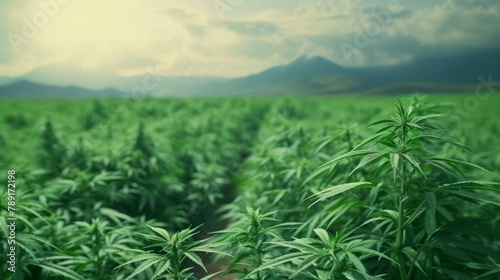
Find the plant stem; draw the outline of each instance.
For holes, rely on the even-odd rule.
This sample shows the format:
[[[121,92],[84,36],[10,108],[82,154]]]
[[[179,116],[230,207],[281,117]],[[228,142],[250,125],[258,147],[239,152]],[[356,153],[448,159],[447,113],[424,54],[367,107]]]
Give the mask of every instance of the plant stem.
[[[174,241],[174,243],[172,247],[172,255],[173,267],[174,279],[177,280],[183,280],[181,279],[180,270],[180,258],[179,254],[177,241]]]
[[[406,279],[406,273],[404,263],[404,258],[402,248],[403,241],[404,235],[404,197],[400,197],[400,199],[398,207],[398,212],[399,214],[397,231],[396,240],[396,245],[398,256],[399,268],[401,279]]]
[[[400,194],[398,200],[398,220],[396,238],[395,246],[396,246],[398,258],[400,276],[401,280],[405,280],[408,278],[406,276],[405,261],[403,253],[403,247],[402,247],[404,240],[405,202],[407,195],[406,181],[407,177],[407,173],[406,164],[405,160],[401,160],[401,173],[399,174],[400,184]],[[402,109],[401,115],[402,121],[400,144],[401,150],[399,151],[404,153],[407,143],[406,144],[408,133],[408,117],[407,113]]]
[[[101,246],[101,236],[98,228],[96,226],[93,230],[94,236],[95,245],[94,246],[94,250],[95,262],[96,276],[100,278],[102,277],[102,264],[99,252],[100,252]]]
[[[406,188],[406,184],[405,180],[406,174],[406,168],[404,160],[401,164],[401,172],[400,176],[401,186],[401,195],[399,196],[398,211],[398,221],[396,239],[396,247],[398,256],[399,268],[400,276],[402,280],[406,279],[406,272],[404,262],[404,258],[402,245],[404,241],[404,214],[405,210]]]
[[[256,268],[260,267],[262,264],[262,254],[259,252],[258,251],[257,258],[257,264]],[[261,273],[259,270],[257,273],[257,280],[261,280],[262,278]]]

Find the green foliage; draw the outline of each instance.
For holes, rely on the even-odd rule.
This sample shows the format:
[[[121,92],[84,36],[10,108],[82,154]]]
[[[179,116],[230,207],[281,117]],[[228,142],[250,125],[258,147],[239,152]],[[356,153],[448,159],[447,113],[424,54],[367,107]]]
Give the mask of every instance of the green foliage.
[[[428,99],[463,102],[462,97],[428,97],[414,96],[393,106],[394,98],[318,99],[217,99],[33,101],[1,100],[0,119],[4,125],[0,135],[0,173],[6,174],[6,169],[16,169],[16,218],[17,272],[4,274],[7,268],[6,255],[0,256],[0,269],[5,279],[260,279],[498,279],[500,274],[500,196],[497,172],[500,168],[500,126],[496,117],[499,98],[494,96],[467,119],[447,114],[454,107],[446,102],[432,102]],[[6,188],[0,188],[0,239],[5,240],[10,233],[7,226],[8,210]],[[8,243],[2,242],[0,250],[6,253]],[[211,231],[218,235],[207,239]],[[193,230],[190,225],[204,225]]]
[[[292,262],[298,265],[289,277],[292,278],[325,279],[384,279],[368,275],[367,269],[363,264],[363,260],[375,257],[390,259],[383,254],[370,248],[376,243],[372,240],[363,240],[361,236],[350,236],[344,232],[337,232],[334,236],[330,237],[327,231],[321,228],[314,229],[317,238],[304,238],[294,239],[293,241],[273,242],[274,245],[291,249],[293,251],[274,259],[267,265],[261,267],[255,271],[273,268],[284,263]]]
[[[51,121],[47,119],[45,123],[40,141],[40,148],[38,156],[38,162],[41,167],[45,168],[54,173],[57,174],[61,172],[63,168],[63,163],[65,159],[66,155],[66,149],[56,134],[55,130]]]
[[[137,262],[142,262],[126,279],[135,279],[134,277],[152,267],[154,268],[154,272],[150,279],[158,279],[162,278],[178,280],[191,279],[196,279],[191,271],[191,267],[183,269],[182,266],[187,258],[197,265],[207,271],[198,253],[224,253],[214,250],[213,246],[206,245],[207,240],[192,241],[191,239],[196,233],[197,228],[191,229],[186,229],[172,235],[162,228],[154,227],[149,227],[155,234],[142,234],[146,239],[154,243],[149,246],[154,247],[161,248],[158,253],[140,250],[134,250],[138,255],[129,261],[119,266],[118,268]],[[219,273],[215,273],[203,278],[202,280],[207,280]]]
[[[91,110],[80,118],[80,122],[82,123],[82,128],[85,130],[89,130],[93,128],[100,123],[106,121],[109,116],[109,115],[106,109],[102,103],[98,100],[94,100],[92,103],[92,107]]]
[[[22,129],[28,126],[29,125],[29,121],[27,119],[23,114],[19,113],[17,114],[9,114],[5,117],[4,122],[13,128],[20,129]]]
[[[418,268],[423,275],[418,277],[443,277],[452,276],[454,270],[446,269],[444,263],[450,262],[450,257],[458,254],[470,261],[479,259],[488,262],[477,254],[478,250],[489,256],[497,254],[476,240],[467,240],[480,232],[472,227],[467,228],[462,235],[447,236],[440,239],[443,230],[457,221],[451,216],[449,222],[440,222],[435,215],[439,199],[438,195],[447,194],[469,202],[499,204],[489,199],[485,192],[498,192],[498,183],[462,181],[455,183],[445,183],[451,178],[465,179],[465,175],[458,165],[475,168],[487,172],[483,167],[464,161],[436,156],[440,152],[429,148],[446,144],[461,148],[467,148],[443,136],[444,132],[434,120],[444,116],[440,114],[426,114],[422,107],[411,105],[405,108],[400,101],[394,118],[377,121],[367,126],[383,126],[379,130],[348,152],[338,156],[319,167],[310,177],[315,178],[326,170],[335,168],[338,161],[359,158],[358,164],[349,174],[371,165],[375,167],[375,176],[370,176],[372,180],[381,180],[377,194],[381,191],[386,195],[385,200],[392,200],[392,207],[386,203],[371,205],[375,213],[385,213],[385,215],[375,214],[374,219],[382,220],[387,219],[388,223],[383,242],[391,245],[386,253],[394,252],[400,279],[409,279],[413,277],[414,268]],[[326,188],[315,194],[318,199],[315,203],[355,188],[373,186],[368,182],[342,184]],[[447,176],[435,176],[436,170]],[[485,195],[477,193],[480,189]],[[421,259],[421,254],[425,254],[425,258]]]
[[[299,223],[279,223],[279,220],[270,217],[276,212],[265,213],[261,213],[259,209],[255,209],[247,208],[246,213],[242,215],[241,219],[237,220],[227,229],[217,232],[224,235],[214,244],[228,245],[226,249],[232,253],[233,257],[229,266],[233,268],[226,273],[231,274],[240,274],[244,276],[250,276],[252,269],[255,273],[255,278],[248,278],[258,280],[278,277],[272,271],[262,272],[260,270],[267,256],[268,259],[272,253],[267,243],[279,236],[281,231],[285,229],[293,229]],[[234,266],[243,266],[243,269],[235,269]]]

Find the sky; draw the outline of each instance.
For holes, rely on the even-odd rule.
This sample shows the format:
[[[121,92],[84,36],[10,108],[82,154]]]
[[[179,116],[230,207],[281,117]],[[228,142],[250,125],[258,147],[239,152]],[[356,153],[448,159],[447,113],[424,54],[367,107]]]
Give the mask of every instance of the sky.
[[[69,71],[98,73],[126,76],[142,75],[153,69],[161,69],[162,74],[172,76],[213,76],[230,77],[243,76],[261,71],[273,66],[285,64],[303,55],[313,56],[320,55],[344,67],[357,67],[405,63],[423,57],[461,54],[500,48],[500,0],[266,0],[79,0],[1,0],[0,8],[0,77],[17,77],[38,69],[62,68]]]

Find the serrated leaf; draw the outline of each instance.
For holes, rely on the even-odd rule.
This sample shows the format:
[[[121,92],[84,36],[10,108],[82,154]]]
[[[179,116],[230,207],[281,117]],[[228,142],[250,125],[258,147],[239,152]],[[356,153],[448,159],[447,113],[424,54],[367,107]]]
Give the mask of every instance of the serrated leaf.
[[[393,181],[396,182],[397,175],[399,171],[399,161],[400,157],[399,154],[395,153],[391,153],[390,156],[390,161],[393,171]]]
[[[355,150],[341,155],[331,160],[317,168],[318,169],[324,168],[325,167],[331,165],[331,164],[341,160],[359,156],[367,155],[376,153],[377,152],[366,150]]]
[[[65,267],[56,264],[48,263],[43,264],[37,263],[39,264],[35,264],[35,265],[47,270],[51,271],[57,274],[73,280],[86,280],[75,272]]]
[[[383,132],[376,133],[363,141],[351,150],[354,151],[356,151],[361,147],[370,143],[374,142],[376,143],[388,136],[390,133],[386,131],[381,131]]]
[[[431,115],[427,115],[419,117],[414,118],[413,122],[417,123],[421,121],[433,118],[437,118],[447,116],[444,114],[429,114]]]
[[[418,162],[410,156],[406,154],[402,154],[402,156],[406,158],[410,163],[413,166],[423,175],[423,177],[427,179],[426,175],[425,174],[421,168]]]
[[[355,168],[350,172],[349,176],[351,176],[354,172],[372,162],[378,159],[387,155],[386,153],[377,153],[373,154],[363,157]]]
[[[364,275],[368,274],[367,273],[366,269],[360,259],[356,256],[350,252],[346,252],[349,260],[357,269],[360,272]]]
[[[164,260],[162,265],[161,263],[158,268],[156,270],[153,276],[152,275],[152,279],[155,279],[160,276],[167,270],[170,268],[170,261],[166,260]]]
[[[478,169],[495,176],[498,177],[498,175],[478,165],[464,161],[460,160],[453,159],[449,159],[433,157],[429,159],[431,160],[435,160],[440,161],[454,163],[458,163],[467,166],[472,167]]]
[[[132,279],[133,279],[133,277],[141,273],[150,267],[162,261],[164,261],[164,258],[159,256],[155,256],[143,262],[136,268],[132,274],[128,276],[125,280]]]
[[[432,192],[425,192],[426,201],[430,208],[432,209],[433,213],[435,213],[437,205],[437,202],[435,194]]]
[[[309,208],[311,207],[318,202],[334,196],[349,190],[360,187],[364,187],[373,186],[373,184],[369,182],[359,182],[355,183],[348,183],[330,187],[319,192],[307,198],[308,199],[315,196],[319,198],[313,203],[309,206]]]
[[[279,257],[274,259],[273,262],[268,263],[253,270],[246,276],[248,276],[262,270],[269,269],[275,267],[279,265],[287,262],[291,262],[297,259],[306,258],[310,254],[305,254],[302,252],[293,252],[295,253],[290,253]]]
[[[186,256],[190,259],[195,263],[204,269],[205,272],[207,272],[206,268],[203,263],[200,257],[196,254],[192,252],[184,252],[185,256]]]
[[[382,120],[376,121],[372,123],[371,123],[366,126],[365,127],[365,128],[368,127],[380,124],[387,123],[392,123],[396,124],[396,121],[389,119],[386,119]]]
[[[300,262],[300,264],[296,270],[290,275],[290,279],[291,278],[297,275],[312,265],[317,262],[318,257],[314,255],[313,255]]]
[[[407,256],[407,258],[414,261],[413,265],[415,265],[420,271],[423,275],[427,276],[426,272],[424,270],[416,259],[417,255],[417,252],[412,248],[408,247],[404,247],[403,249],[403,253]]]
[[[425,225],[424,223],[425,229],[426,231],[429,236],[433,234],[436,230],[436,224],[435,213],[434,213],[428,209],[427,210],[425,214]]]
[[[316,228],[318,229],[314,229],[314,231],[316,234],[321,240],[324,244],[330,244],[330,239],[328,234],[325,229],[320,228]]]
[[[220,272],[216,272],[206,276],[200,279],[201,280],[208,280],[217,275],[223,272],[224,271],[218,271]]]
[[[170,240],[170,236],[168,232],[165,230],[161,228],[150,226],[148,224],[148,227],[162,237],[166,240]]]

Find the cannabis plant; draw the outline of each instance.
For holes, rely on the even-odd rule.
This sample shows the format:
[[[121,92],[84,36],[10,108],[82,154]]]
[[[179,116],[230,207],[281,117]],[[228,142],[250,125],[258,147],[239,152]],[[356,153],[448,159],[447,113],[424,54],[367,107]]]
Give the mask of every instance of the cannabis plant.
[[[239,274],[248,279],[253,279],[257,280],[270,279],[270,277],[279,277],[270,270],[263,272],[261,268],[265,262],[272,260],[273,254],[268,242],[280,240],[281,236],[283,230],[295,228],[299,223],[286,222],[282,222],[271,217],[276,214],[273,212],[263,213],[258,209],[247,208],[246,213],[240,215],[241,218],[237,220],[226,229],[216,232],[222,235],[215,244],[220,245],[226,245],[227,250],[234,256],[229,265],[232,267],[226,274]],[[250,277],[252,270],[256,272]],[[242,268],[236,268],[237,265]]]
[[[392,119],[384,119],[373,123],[368,126],[382,126],[379,130],[346,153],[338,156],[319,167],[311,176],[313,178],[336,166],[341,160],[360,158],[358,165],[349,173],[351,174],[363,168],[372,168],[374,176],[366,177],[372,181],[381,181],[375,192],[370,192],[370,200],[375,203],[369,206],[376,209],[370,211],[373,221],[383,222],[387,229],[383,238],[382,251],[392,256],[398,262],[393,267],[397,269],[400,279],[411,279],[415,274],[416,269],[420,270],[419,278],[449,277],[456,276],[458,266],[447,267],[449,256],[457,256],[468,263],[479,261],[490,263],[485,256],[496,254],[493,250],[489,250],[475,235],[479,233],[478,229],[460,227],[461,221],[449,214],[448,221],[438,219],[437,213],[446,207],[443,201],[450,196],[466,201],[499,204],[481,192],[486,191],[499,192],[494,183],[472,181],[444,182],[441,177],[436,176],[437,171],[450,175],[445,179],[466,177],[458,165],[488,171],[472,163],[457,159],[441,157],[435,148],[447,145],[464,148],[464,146],[444,136],[445,132],[436,120],[445,116],[441,114],[426,114],[414,106],[404,107],[400,101],[396,114]],[[329,187],[318,192],[314,196],[319,201],[327,199],[347,191],[362,188],[371,188],[378,184],[369,181],[346,183]],[[386,196],[377,197],[380,191]],[[478,251],[486,255],[480,256]]]
[[[192,267],[186,267],[186,261],[189,260],[206,271],[206,268],[198,253],[216,253],[225,254],[216,250],[211,246],[206,244],[208,240],[201,240],[195,241],[191,239],[196,235],[197,228],[191,229],[189,228],[173,234],[168,233],[165,229],[150,226],[151,231],[155,234],[141,234],[148,240],[153,243],[147,246],[154,249],[149,251],[139,250],[130,250],[130,252],[136,252],[137,256],[117,267],[117,270],[137,262],[142,262],[126,279],[136,279],[135,277],[142,273],[146,273],[150,267],[154,268],[154,273],[147,279],[154,279],[193,280],[198,279],[193,276]],[[221,272],[216,272],[200,279],[201,280],[208,280]]]

